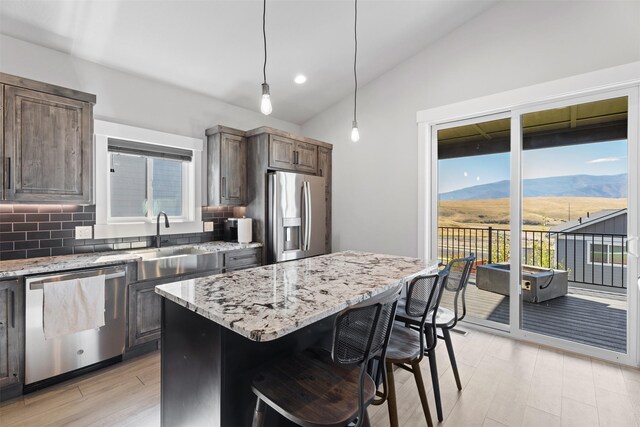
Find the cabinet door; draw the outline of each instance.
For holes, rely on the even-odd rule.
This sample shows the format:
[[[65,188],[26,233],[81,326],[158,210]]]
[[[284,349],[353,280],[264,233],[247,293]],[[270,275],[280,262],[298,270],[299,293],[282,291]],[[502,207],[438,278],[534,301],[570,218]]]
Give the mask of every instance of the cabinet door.
[[[331,150],[323,147],[318,147],[318,175],[326,178],[329,174],[330,170],[330,156]]]
[[[160,339],[161,327],[161,297],[155,293],[154,289],[157,283],[153,282],[143,282],[129,285],[129,337],[128,341],[129,347],[155,340]]]
[[[7,200],[18,201],[69,203],[90,203],[92,199],[92,138],[93,130],[92,107],[89,103],[12,86],[5,86],[4,95],[5,116],[4,133],[5,155],[10,172],[5,194]]]
[[[331,228],[332,224],[331,213],[331,196],[332,174],[332,157],[331,159],[332,150],[322,147],[318,147],[318,175],[324,177],[326,185],[325,187],[326,223],[325,248],[326,253],[331,253]]]
[[[294,159],[294,141],[289,139],[273,135],[271,135],[269,145],[269,167],[290,170],[295,170]]]
[[[14,384],[18,384],[23,381],[24,345],[24,322],[23,289],[19,288],[19,280],[7,280],[5,281],[0,281],[0,389]]]
[[[299,141],[295,142],[294,150],[295,154],[294,159],[296,166],[296,170],[306,173],[317,174],[318,151],[318,147],[315,145]]]
[[[252,249],[231,251],[224,253],[224,268],[226,272],[255,267],[261,265],[261,248],[254,248]]]
[[[221,205],[245,205],[246,196],[246,141],[241,136],[222,134],[221,145],[220,171],[221,175]]]

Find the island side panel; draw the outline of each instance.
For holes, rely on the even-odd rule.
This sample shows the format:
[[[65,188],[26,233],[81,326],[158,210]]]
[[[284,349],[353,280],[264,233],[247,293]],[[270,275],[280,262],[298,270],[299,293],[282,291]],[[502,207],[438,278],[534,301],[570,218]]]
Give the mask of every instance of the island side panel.
[[[169,300],[162,298],[161,366],[161,416],[162,426],[167,427],[185,425],[200,425],[221,426],[222,364],[221,326]]]
[[[163,297],[161,360],[162,377],[161,392],[161,414],[163,426],[192,425],[215,426],[250,426],[256,399],[251,390],[251,379],[263,365],[311,347],[330,347],[335,314],[276,340],[263,342],[252,341]],[[264,426],[291,426],[295,425],[268,409]]]

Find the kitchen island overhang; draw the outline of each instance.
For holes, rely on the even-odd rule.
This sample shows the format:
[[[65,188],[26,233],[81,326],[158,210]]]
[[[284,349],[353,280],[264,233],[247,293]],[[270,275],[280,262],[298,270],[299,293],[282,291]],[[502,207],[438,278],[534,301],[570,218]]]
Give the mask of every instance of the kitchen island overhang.
[[[161,401],[162,422],[164,426],[183,425],[250,426],[255,397],[251,391],[251,382],[254,372],[262,365],[278,358],[319,345],[331,335],[335,315],[344,308],[390,290],[401,281],[426,269],[435,269],[435,264],[412,258],[349,251],[158,286],[155,291],[162,296]],[[288,425],[284,419],[268,412],[266,425]]]

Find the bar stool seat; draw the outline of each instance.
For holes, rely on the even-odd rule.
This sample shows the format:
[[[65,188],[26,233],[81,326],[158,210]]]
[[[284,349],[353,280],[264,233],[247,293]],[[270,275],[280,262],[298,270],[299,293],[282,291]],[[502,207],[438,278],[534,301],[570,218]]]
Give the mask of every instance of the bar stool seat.
[[[395,327],[391,336],[387,349],[386,360],[394,364],[407,363],[409,364],[419,358],[421,350],[420,345],[420,334],[418,331],[403,327],[399,325]]]
[[[303,426],[344,426],[358,414],[360,368],[356,367],[344,367],[333,364],[330,353],[315,348],[277,362],[257,374],[254,378],[252,387],[255,394],[272,408],[289,420]],[[364,392],[364,399],[367,405],[374,399],[376,389],[373,379],[365,373]]]
[[[419,326],[420,322],[420,316],[412,316],[407,314],[405,310],[406,304],[406,298],[399,299],[396,319],[414,326]],[[438,328],[447,327],[455,321],[456,317],[454,311],[444,307],[439,307],[436,317],[436,325]],[[427,318],[431,318],[432,314],[431,312]]]

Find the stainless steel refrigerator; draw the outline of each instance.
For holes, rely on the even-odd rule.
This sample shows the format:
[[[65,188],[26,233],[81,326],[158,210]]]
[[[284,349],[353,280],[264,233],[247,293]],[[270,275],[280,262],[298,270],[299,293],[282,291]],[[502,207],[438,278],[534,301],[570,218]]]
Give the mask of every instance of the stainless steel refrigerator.
[[[267,241],[269,262],[276,262],[286,261],[325,254],[326,212],[325,189],[326,183],[323,177],[286,172],[270,172],[268,176],[267,219]]]

